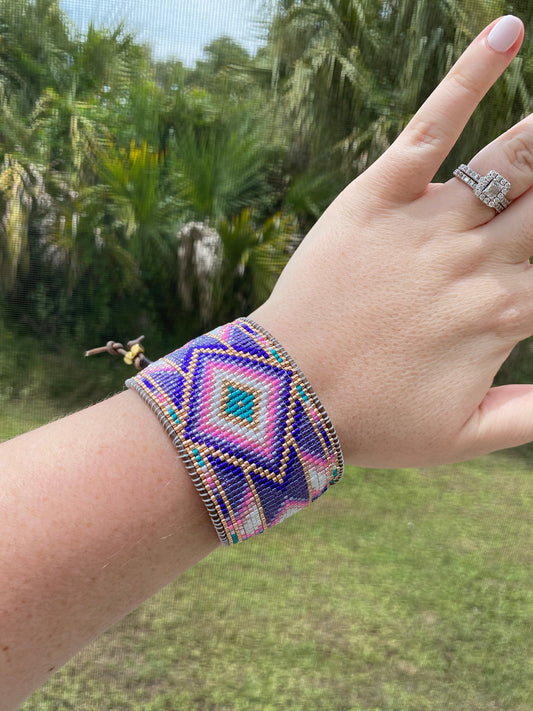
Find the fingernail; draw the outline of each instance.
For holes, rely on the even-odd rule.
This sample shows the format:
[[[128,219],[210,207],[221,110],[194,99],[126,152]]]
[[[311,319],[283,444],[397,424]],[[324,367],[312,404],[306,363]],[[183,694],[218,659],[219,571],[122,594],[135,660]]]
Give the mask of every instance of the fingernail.
[[[503,53],[510,49],[519,37],[522,27],[522,23],[520,19],[512,15],[508,15],[501,18],[497,24],[492,29],[487,37],[487,41],[490,47],[495,51]]]

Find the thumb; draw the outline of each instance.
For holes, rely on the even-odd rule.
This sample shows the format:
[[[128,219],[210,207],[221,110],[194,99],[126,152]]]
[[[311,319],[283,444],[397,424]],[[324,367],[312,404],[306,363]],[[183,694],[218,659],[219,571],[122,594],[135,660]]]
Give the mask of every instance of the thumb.
[[[518,446],[533,440],[533,385],[521,385],[516,384],[496,387],[490,389],[473,417],[468,422],[462,432],[466,439],[465,449],[469,457],[476,456],[498,450]]]

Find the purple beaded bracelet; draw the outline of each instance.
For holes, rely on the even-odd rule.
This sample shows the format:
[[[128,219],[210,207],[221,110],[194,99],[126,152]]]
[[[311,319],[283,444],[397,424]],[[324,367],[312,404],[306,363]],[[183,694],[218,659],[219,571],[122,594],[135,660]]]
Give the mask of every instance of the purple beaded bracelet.
[[[152,408],[167,430],[208,510],[222,543],[228,545],[242,541],[265,530],[307,506],[341,478],[343,471],[343,459],[337,435],[321,403],[297,365],[278,342],[265,329],[244,317],[202,336],[147,367],[134,378],[127,380],[126,386],[137,391]]]

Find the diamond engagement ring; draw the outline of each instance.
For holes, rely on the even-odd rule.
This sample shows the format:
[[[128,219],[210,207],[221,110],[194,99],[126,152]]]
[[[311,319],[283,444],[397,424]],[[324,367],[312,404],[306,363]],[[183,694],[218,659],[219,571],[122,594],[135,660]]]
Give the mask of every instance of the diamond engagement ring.
[[[494,209],[499,213],[509,206],[511,201],[505,197],[511,187],[511,183],[496,171],[490,170],[484,177],[465,164],[461,164],[454,172],[453,175],[461,180],[466,184],[473,189],[475,195],[483,202]]]

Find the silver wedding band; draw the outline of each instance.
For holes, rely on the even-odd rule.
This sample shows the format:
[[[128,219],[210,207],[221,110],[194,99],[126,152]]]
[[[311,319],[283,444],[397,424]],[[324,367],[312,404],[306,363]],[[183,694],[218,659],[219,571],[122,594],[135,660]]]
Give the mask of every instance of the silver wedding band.
[[[473,189],[475,195],[485,204],[493,208],[499,213],[509,206],[511,201],[505,197],[511,187],[511,183],[496,171],[490,170],[484,177],[465,164],[461,164],[452,174],[461,180],[466,184]]]

